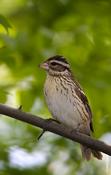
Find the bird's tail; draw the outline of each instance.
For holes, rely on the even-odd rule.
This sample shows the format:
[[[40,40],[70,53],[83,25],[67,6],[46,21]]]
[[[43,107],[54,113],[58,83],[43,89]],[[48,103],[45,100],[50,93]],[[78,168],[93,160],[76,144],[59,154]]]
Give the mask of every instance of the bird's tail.
[[[93,156],[100,160],[102,159],[102,155],[101,152],[91,149],[85,146],[81,145],[81,149],[83,158],[87,160],[87,161],[91,159],[91,154],[93,154]]]

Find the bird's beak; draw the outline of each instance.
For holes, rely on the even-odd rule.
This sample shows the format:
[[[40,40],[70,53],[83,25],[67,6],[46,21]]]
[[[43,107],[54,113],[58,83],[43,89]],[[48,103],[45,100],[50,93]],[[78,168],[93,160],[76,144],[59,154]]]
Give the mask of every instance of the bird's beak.
[[[48,70],[49,68],[49,66],[47,62],[44,62],[39,65],[39,67],[43,69]]]

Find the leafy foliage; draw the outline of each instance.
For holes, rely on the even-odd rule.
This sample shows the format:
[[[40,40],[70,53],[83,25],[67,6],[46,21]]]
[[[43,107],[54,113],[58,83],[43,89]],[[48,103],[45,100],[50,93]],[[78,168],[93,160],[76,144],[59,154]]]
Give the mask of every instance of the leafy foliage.
[[[6,5],[5,0],[0,2],[0,53],[0,102],[8,104],[17,107],[22,104],[23,106],[23,110],[46,117],[49,117],[50,115],[44,102],[42,89],[45,77],[45,74],[38,67],[39,63],[50,56],[57,54],[63,55],[68,58],[75,75],[82,85],[88,96],[89,97],[93,112],[94,129],[95,131],[94,136],[99,138],[105,133],[109,132],[111,127],[111,119],[110,121],[111,109],[110,105],[111,103],[111,51],[111,13],[110,8],[111,4],[110,0],[100,0],[94,1],[80,0],[76,1],[70,0],[57,0],[53,1],[47,0],[46,1],[40,0],[19,0],[17,1],[11,0]],[[78,145],[59,137],[46,134],[38,144],[37,139],[37,135],[39,134],[39,130],[20,122],[5,117],[1,117],[0,124],[0,136],[1,140],[0,147],[0,154],[1,170],[0,175],[17,174],[48,174],[46,175],[54,174],[54,175],[58,174],[57,168],[59,171],[63,171],[64,175],[79,173],[91,175],[105,173],[100,167],[103,162],[99,164],[92,160],[89,164],[85,164],[81,159],[80,151]],[[33,150],[44,151],[47,155],[46,161],[40,165],[25,168],[17,164],[14,168],[14,163],[10,164],[10,149],[15,146],[15,145],[28,151],[32,154]]]
[[[0,15],[0,24],[3,25],[3,26],[8,33],[8,29],[12,27],[11,26],[9,22],[7,20],[3,15]]]

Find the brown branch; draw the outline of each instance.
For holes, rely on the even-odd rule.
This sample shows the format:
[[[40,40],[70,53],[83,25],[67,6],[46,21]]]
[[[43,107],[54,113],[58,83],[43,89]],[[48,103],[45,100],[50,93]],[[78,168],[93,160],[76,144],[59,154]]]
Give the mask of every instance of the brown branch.
[[[2,114],[21,121],[28,123],[32,125],[43,129],[59,135],[67,138],[74,141],[78,142],[91,148],[102,152],[107,154],[111,156],[111,146],[108,145],[101,141],[99,141],[83,134],[76,132],[71,132],[71,130],[70,129],[65,127],[62,125],[55,122],[48,122],[48,121],[37,116],[35,116],[31,114],[21,111],[22,110],[12,108],[2,104],[0,104],[0,114]]]

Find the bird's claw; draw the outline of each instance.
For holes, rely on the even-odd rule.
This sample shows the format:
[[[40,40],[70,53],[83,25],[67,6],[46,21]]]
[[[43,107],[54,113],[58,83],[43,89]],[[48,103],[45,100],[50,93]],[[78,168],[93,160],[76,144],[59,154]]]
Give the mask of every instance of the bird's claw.
[[[46,120],[48,123],[55,122],[59,124],[61,123],[57,120],[52,118],[48,118],[50,119],[46,119]]]
[[[76,133],[79,131],[76,129],[71,129],[71,134]]]

